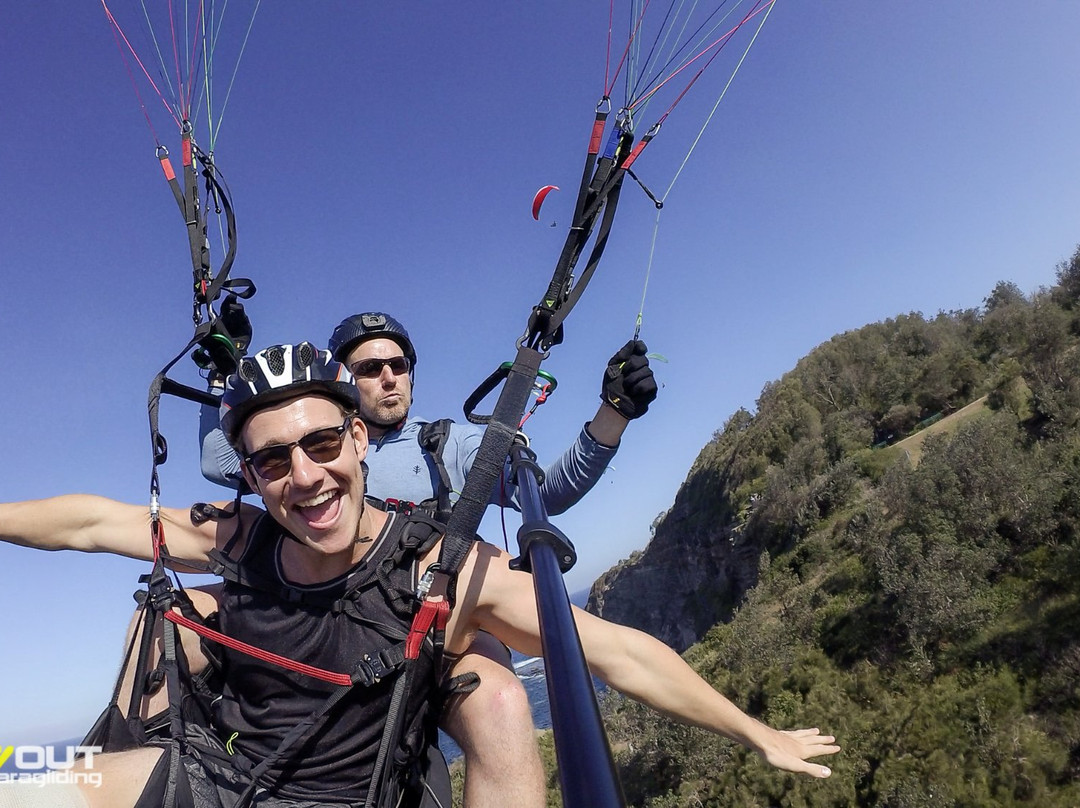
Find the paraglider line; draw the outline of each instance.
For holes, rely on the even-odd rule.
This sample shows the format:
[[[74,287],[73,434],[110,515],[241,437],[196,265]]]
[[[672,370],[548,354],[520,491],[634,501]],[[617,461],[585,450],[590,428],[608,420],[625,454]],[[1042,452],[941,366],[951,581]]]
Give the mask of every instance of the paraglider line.
[[[639,31],[643,16],[648,7],[650,0],[645,0],[641,11],[628,39],[627,45],[616,69],[610,79],[610,83],[606,85],[604,96],[610,96],[614,83],[617,79],[628,56],[631,47]]]
[[[732,38],[748,20],[771,7],[776,0],[768,0],[762,7],[763,0],[759,0],[753,9],[734,27],[708,45],[648,92],[628,105],[631,110],[653,95],[676,76],[707,54],[711,50],[712,54],[679,94],[675,100],[660,118],[662,122],[672,111]]]
[[[770,0],[765,16],[763,17],[720,94],[690,147],[680,166],[668,187],[665,191],[661,201],[667,198],[713,118],[720,104],[742,66],[749,52],[774,8],[774,0]]]
[[[634,84],[633,89],[627,88],[627,100],[629,100],[637,90],[641,80],[645,75],[651,62],[662,33],[666,32],[670,34],[670,30],[667,25],[676,1],[672,0],[670,4],[663,20],[660,24],[649,51],[638,73],[638,77]]]
[[[203,0],[200,0],[198,12],[196,18],[195,28],[188,67],[188,86],[185,101],[185,110],[191,111],[195,92],[196,81],[195,72],[198,62],[197,58],[198,46],[203,28],[202,24],[203,20]]]
[[[182,80],[181,67],[181,61],[179,53],[179,48],[175,22],[175,14],[172,0],[168,0],[168,8],[173,56],[176,73],[178,110],[180,118],[186,121],[189,117],[183,105],[184,93],[184,85]]]
[[[699,37],[710,21],[726,4],[725,0],[704,19],[690,36],[683,39],[686,26],[689,25],[693,10],[689,13],[683,23],[683,28],[675,38],[672,48],[672,53],[649,81],[643,87],[636,85],[632,94],[628,94],[627,101],[634,97],[638,92],[645,93],[657,82],[685,51],[697,49],[700,43],[706,41],[737,9],[742,0],[737,0],[736,4],[720,17],[705,34]],[[665,37],[665,41],[670,37],[670,33]],[[695,0],[694,7],[698,4]]]
[[[607,37],[605,64],[605,73],[604,84],[605,90],[609,85],[610,61],[612,37],[613,33],[614,0],[610,0],[609,7],[609,23]]]
[[[160,75],[164,83],[169,88],[170,98],[176,100],[179,96],[178,90],[174,89],[166,66],[166,62],[161,52],[160,46],[152,24],[144,0],[140,4],[142,9],[147,31],[156,53],[160,70]]]
[[[160,143],[149,117],[145,104],[144,104],[128,60],[119,44],[121,39],[144,74],[175,123],[180,127],[180,121],[155,83],[113,15],[104,0],[101,1],[105,12],[114,29],[114,36],[117,40],[117,44],[133,85],[137,97],[145,115],[156,143]]]
[[[255,19],[260,7],[262,0],[257,0],[248,25],[241,48],[234,67],[221,109],[219,113],[216,127],[213,129],[211,137],[211,144],[215,143],[223,119],[225,110],[229,101],[241,60],[243,57],[253,26]]]
[[[775,0],[770,0],[766,8],[766,14],[761,20],[720,94],[668,186],[659,200],[654,200],[657,204],[657,210],[647,263],[641,302],[635,325],[634,340],[638,339],[642,324],[645,301],[654,259],[655,249],[662,210],[664,204],[704,134],[741,67],[773,10]]]

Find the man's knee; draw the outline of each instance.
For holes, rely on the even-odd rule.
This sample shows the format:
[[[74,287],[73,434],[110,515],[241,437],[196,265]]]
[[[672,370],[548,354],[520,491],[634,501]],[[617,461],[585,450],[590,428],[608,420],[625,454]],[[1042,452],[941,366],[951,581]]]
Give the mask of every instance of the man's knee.
[[[515,672],[484,656],[470,656],[462,660],[454,670],[455,674],[471,671],[479,675],[480,683],[473,691],[453,697],[444,714],[443,727],[467,753],[481,751],[484,759],[503,750],[511,754],[520,753],[523,743],[535,746],[533,721],[527,695]]]
[[[503,724],[515,724],[527,727],[530,733],[533,729],[531,711],[526,691],[518,678],[512,671],[497,665],[485,666],[485,671],[480,674],[480,684],[474,691],[463,698],[463,706],[470,701],[469,709],[476,712],[482,719]]]
[[[78,787],[73,784],[50,783],[46,784],[14,782],[0,784],[0,808],[89,808],[89,804]]]

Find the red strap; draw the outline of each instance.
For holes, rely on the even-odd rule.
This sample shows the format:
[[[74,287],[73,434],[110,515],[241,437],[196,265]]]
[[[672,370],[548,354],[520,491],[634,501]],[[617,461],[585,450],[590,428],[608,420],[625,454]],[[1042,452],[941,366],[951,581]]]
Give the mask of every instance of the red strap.
[[[414,660],[418,658],[420,649],[424,639],[434,623],[437,631],[444,631],[447,624],[450,609],[449,602],[445,600],[435,601],[425,600],[415,617],[406,641],[405,655],[406,659]]]
[[[352,684],[352,678],[347,674],[331,672],[295,661],[252,646],[216,631],[173,611],[169,611],[164,614],[166,619],[191,630],[199,635],[215,641],[232,649],[269,663],[333,684],[347,686]]]

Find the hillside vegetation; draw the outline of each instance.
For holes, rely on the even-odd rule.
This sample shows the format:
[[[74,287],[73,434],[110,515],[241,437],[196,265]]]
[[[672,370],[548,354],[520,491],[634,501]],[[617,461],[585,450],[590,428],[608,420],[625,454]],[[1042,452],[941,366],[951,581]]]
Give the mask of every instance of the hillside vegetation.
[[[833,777],[823,782],[773,772],[754,756],[706,733],[672,725],[620,697],[607,697],[605,709],[628,797],[633,805],[660,806],[1069,806],[1080,806],[1080,313],[1080,249],[1057,270],[1057,285],[1026,297],[1013,283],[998,283],[981,307],[924,317],[914,312],[837,336],[816,348],[780,380],[765,385],[754,412],[736,411],[701,452],[670,511],[658,518],[649,547],[602,578],[593,590],[590,607],[610,618],[640,626],[674,644],[709,682],[773,726],[817,726],[836,735],[845,750],[830,761]],[[986,402],[957,419],[947,417],[984,396]]]

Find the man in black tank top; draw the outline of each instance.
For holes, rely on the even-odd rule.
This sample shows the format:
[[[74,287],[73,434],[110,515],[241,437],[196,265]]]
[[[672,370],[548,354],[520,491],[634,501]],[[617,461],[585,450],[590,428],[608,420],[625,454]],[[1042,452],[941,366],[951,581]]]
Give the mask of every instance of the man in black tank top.
[[[410,591],[439,556],[439,534],[364,505],[364,485],[360,467],[368,445],[364,424],[352,416],[356,393],[346,371],[307,343],[273,347],[244,360],[238,377],[230,377],[221,424],[243,457],[245,478],[262,499],[266,510],[243,504],[237,513],[195,522],[188,510],[162,508],[159,515],[175,567],[203,567],[213,560],[226,578],[224,586],[194,599],[199,612],[219,611],[222,633],[247,649],[224,651],[224,692],[214,729],[218,737],[190,744],[181,766],[198,804],[232,808],[260,788],[259,806],[361,805],[370,786],[379,798],[388,771],[377,767],[384,726],[401,715],[411,725],[435,698],[433,676],[422,681],[399,714],[390,709],[393,690],[401,679],[389,641],[409,625],[416,606]],[[575,618],[590,667],[610,686],[666,714],[735,739],[780,768],[817,777],[829,776],[829,769],[806,759],[839,751],[832,737],[813,730],[778,732],[748,716],[699,678],[678,655],[652,637],[575,610]],[[95,497],[70,496],[0,506],[2,540],[45,549],[73,549],[151,558],[145,509]],[[442,632],[449,655],[467,649],[477,631],[486,630],[527,655],[541,654],[537,614],[528,575],[509,569],[509,556],[492,545],[476,542],[458,575],[457,592],[463,593]],[[102,787],[57,791],[50,804],[61,808],[135,805],[156,764],[169,758],[158,749],[144,748],[93,758]],[[320,673],[363,670],[368,681],[326,707],[335,686],[319,678]],[[437,608],[446,590],[446,577],[434,571],[429,602]],[[292,734],[299,744],[270,764],[264,765]],[[273,653],[299,667],[284,669]]]

